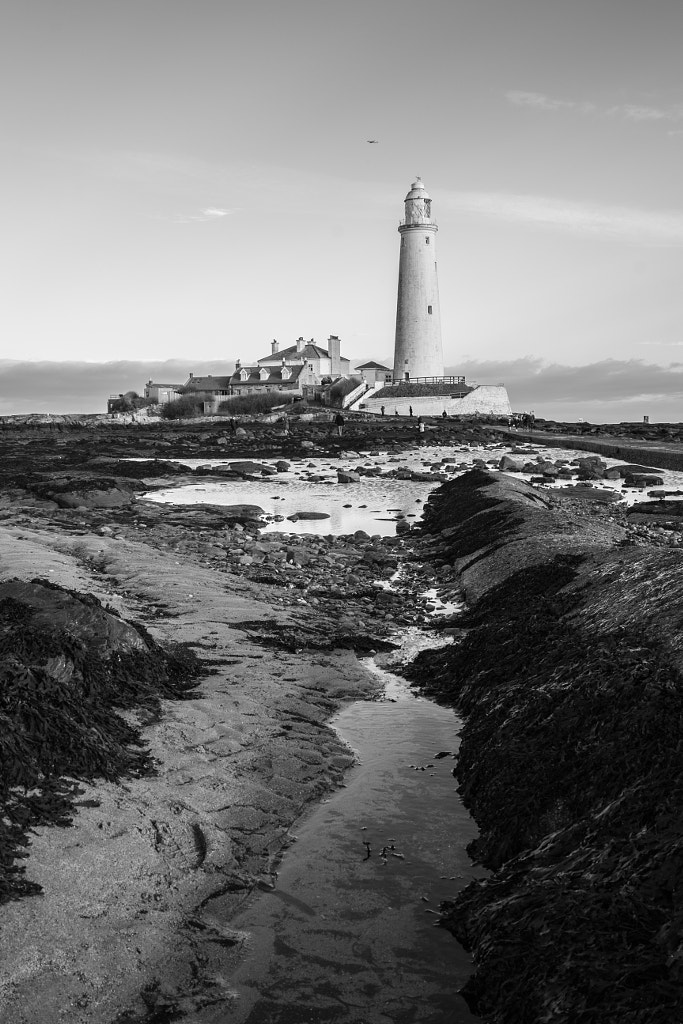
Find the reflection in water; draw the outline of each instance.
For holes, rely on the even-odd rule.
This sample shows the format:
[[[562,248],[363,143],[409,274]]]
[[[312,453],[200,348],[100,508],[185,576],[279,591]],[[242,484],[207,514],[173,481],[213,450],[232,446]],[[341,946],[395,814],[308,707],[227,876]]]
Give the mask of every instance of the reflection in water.
[[[361,763],[347,775],[347,787],[316,808],[297,829],[298,840],[281,865],[275,891],[262,896],[230,923],[249,938],[247,958],[229,978],[236,997],[230,1016],[231,1024],[323,1024],[418,1024],[468,1024],[474,1020],[458,993],[470,972],[470,959],[449,934],[435,926],[438,905],[483,872],[473,867],[464,849],[477,830],[460,800],[452,774],[460,722],[452,711],[412,696],[403,681],[369,662],[368,667],[388,683],[385,702],[355,702],[336,716],[333,725],[356,752]]]
[[[154,501],[181,504],[205,503],[218,505],[253,504],[262,508],[267,515],[284,517],[283,521],[270,523],[265,527],[266,531],[328,535],[350,534],[362,529],[371,535],[394,536],[397,518],[405,518],[412,524],[421,517],[422,505],[430,490],[438,484],[416,483],[367,477],[357,484],[312,484],[306,481],[295,480],[285,484],[270,480],[255,482],[226,481],[166,489],[149,496]],[[328,519],[289,521],[286,517],[303,511],[328,514]]]
[[[337,484],[337,470],[355,470],[360,465],[386,473],[390,469],[402,468],[424,472],[429,467],[441,468],[450,463],[447,476],[451,478],[471,467],[475,460],[482,460],[494,469],[502,455],[510,451],[511,445],[492,444],[473,448],[450,447],[419,448],[407,451],[400,456],[355,454],[340,460],[318,459],[291,461],[289,470],[254,480],[205,481],[200,485],[172,487],[145,495],[148,500],[167,503],[257,504],[270,516],[284,517],[282,521],[268,523],[265,530],[291,533],[329,535],[350,534],[362,529],[371,535],[394,536],[397,518],[404,517],[411,525],[420,520],[423,504],[438,482],[400,480],[374,476],[362,476],[360,483]],[[520,464],[538,457],[568,462],[587,456],[587,452],[528,445],[514,457]],[[599,481],[596,486],[611,488],[621,493],[628,503],[646,498],[647,491],[626,491],[622,481]],[[191,468],[202,466],[220,467],[239,460],[211,460],[189,459],[179,461]],[[286,517],[301,511],[326,513],[330,519],[290,522]],[[665,488],[683,487],[683,472],[661,471]],[[623,460],[604,458],[608,466],[618,465]],[[274,468],[274,460],[259,460],[260,464]],[[527,481],[530,475],[511,474]]]

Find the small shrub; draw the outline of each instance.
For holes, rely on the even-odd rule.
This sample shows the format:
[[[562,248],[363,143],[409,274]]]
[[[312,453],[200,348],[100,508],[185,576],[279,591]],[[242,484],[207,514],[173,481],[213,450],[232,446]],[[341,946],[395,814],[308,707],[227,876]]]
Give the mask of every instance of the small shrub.
[[[166,419],[179,419],[195,417],[203,414],[204,396],[195,394],[193,395],[188,394],[172,402],[164,404],[161,409],[161,416]]]
[[[293,403],[298,396],[291,393],[272,392],[257,393],[237,396],[227,399],[219,404],[218,413],[229,415],[266,413],[275,407]]]
[[[109,402],[109,411],[121,413],[132,412],[148,406],[152,404],[150,400],[139,396],[136,391],[128,391],[117,399]]]

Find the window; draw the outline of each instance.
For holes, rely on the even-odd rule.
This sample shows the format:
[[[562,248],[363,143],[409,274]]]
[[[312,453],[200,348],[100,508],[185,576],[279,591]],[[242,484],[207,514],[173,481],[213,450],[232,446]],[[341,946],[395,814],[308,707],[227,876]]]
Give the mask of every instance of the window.
[[[432,305],[428,305],[428,314],[432,314],[433,310],[433,309]]]
[[[430,243],[430,237],[428,236],[426,236],[425,241],[428,246]]]

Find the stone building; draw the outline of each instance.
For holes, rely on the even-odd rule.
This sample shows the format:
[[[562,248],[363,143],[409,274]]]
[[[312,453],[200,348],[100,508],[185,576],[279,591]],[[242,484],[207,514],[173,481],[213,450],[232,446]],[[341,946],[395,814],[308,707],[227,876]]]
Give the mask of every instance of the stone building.
[[[166,384],[156,383],[150,380],[146,384],[144,390],[144,398],[147,400],[159,405],[163,405],[176,400],[181,397],[181,390],[183,386],[179,384]]]
[[[232,391],[235,395],[262,391],[277,390],[296,391],[302,395],[304,387],[329,383],[341,377],[350,377],[350,360],[340,355],[340,339],[336,336],[329,336],[327,350],[316,345],[313,338],[306,342],[301,336],[294,345],[281,350],[276,339],[271,344],[271,353],[261,358],[255,364],[243,365],[239,359],[230,381]]]
[[[369,361],[355,367],[355,373],[360,375],[370,386],[378,382],[387,383],[392,383],[393,375],[392,369],[375,361]]]

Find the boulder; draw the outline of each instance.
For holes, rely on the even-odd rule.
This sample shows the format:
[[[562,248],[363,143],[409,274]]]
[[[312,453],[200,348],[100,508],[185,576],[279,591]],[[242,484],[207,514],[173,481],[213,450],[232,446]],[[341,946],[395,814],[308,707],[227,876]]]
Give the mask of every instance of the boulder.
[[[261,521],[265,516],[265,512],[261,507],[250,504],[236,504],[221,507],[221,511],[225,519],[233,523],[241,525],[245,523]]]
[[[522,472],[522,466],[508,455],[503,455],[499,461],[498,465],[498,469],[505,472]]]
[[[302,548],[288,548],[286,554],[286,558],[289,563],[301,566],[306,565],[311,561],[311,556],[309,552]]]
[[[337,470],[337,477],[338,483],[359,483],[361,478],[357,472],[351,471],[347,471]]]
[[[664,482],[663,477],[650,473],[629,473],[624,478],[624,482],[626,486],[637,487],[663,486]]]
[[[248,461],[241,461],[237,462],[232,462],[228,464],[228,467],[231,471],[248,475],[261,475],[265,468],[262,464]]]
[[[53,480],[47,483],[38,483],[30,488],[33,493],[42,498],[54,501],[60,508],[85,509],[122,507],[130,504],[135,496],[135,492],[145,490],[144,484],[130,479],[113,478],[109,479],[94,479],[69,479]]]
[[[330,515],[322,512],[308,511],[298,511],[287,517],[288,521],[295,522],[299,520],[320,520],[329,519]]]
[[[634,464],[623,464],[612,468],[619,471],[621,478],[634,474],[661,474],[661,469]]]

